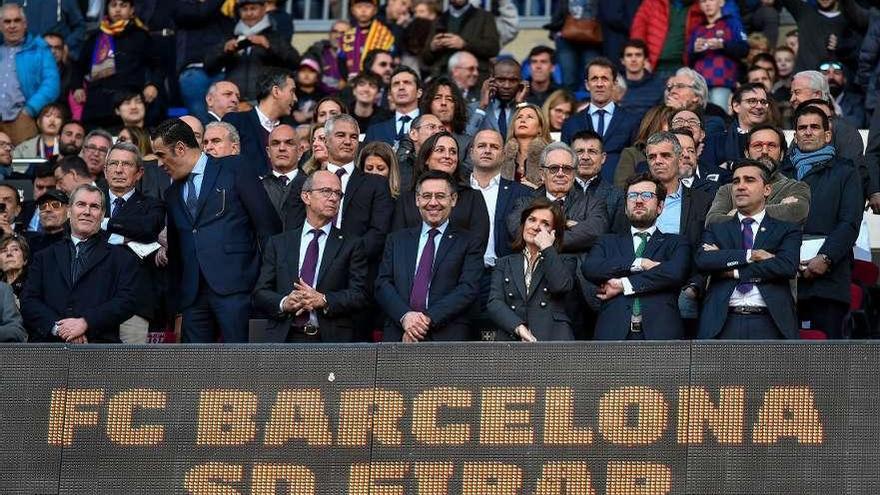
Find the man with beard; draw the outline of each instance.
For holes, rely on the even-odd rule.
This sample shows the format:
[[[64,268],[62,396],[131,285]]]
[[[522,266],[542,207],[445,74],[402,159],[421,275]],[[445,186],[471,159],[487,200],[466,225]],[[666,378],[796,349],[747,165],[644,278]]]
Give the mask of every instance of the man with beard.
[[[857,171],[848,160],[838,157],[835,147],[831,145],[831,127],[826,113],[818,107],[806,106],[798,109],[795,114],[795,144],[781,166],[782,174],[805,181],[818,204],[812,205],[803,228],[804,239],[822,243],[816,254],[808,259],[802,259],[800,266],[801,277],[798,283],[798,315],[801,322],[810,322],[808,328],[822,331],[831,339],[845,338],[844,323],[849,312],[850,298],[849,290],[853,252],[852,248],[857,238],[862,217],[864,201],[860,191],[860,183]]]
[[[786,151],[786,143],[782,130],[767,124],[753,127],[748,136],[745,150],[747,159],[756,160],[764,164],[770,172],[770,183],[771,191],[766,200],[765,208],[767,215],[786,222],[802,225],[806,221],[810,208],[811,193],[808,185],[801,181],[787,177],[779,171],[780,162]],[[720,187],[706,217],[706,225],[727,221],[736,215],[736,207],[732,193],[732,185],[726,184]]]
[[[844,65],[837,61],[826,61],[819,65],[819,69],[825,76],[828,82],[830,93],[841,112],[840,119],[846,120],[850,124],[856,128],[863,128],[867,125],[865,109],[865,98],[863,94],[852,90],[848,90],[847,80]]]
[[[457,143],[459,151],[459,161],[464,162],[467,158],[467,152],[472,136],[465,133],[468,117],[468,107],[454,83],[444,75],[435,79],[428,84],[420,104],[420,110],[423,115],[429,113],[438,117],[447,131],[453,135]]]
[[[697,176],[696,171],[698,170],[697,159],[697,145],[692,132],[686,128],[679,128],[669,131],[674,134],[682,148],[682,153],[679,162],[679,177],[682,183],[687,187],[702,191],[713,196],[714,196],[719,186],[718,182],[705,179]]]
[[[658,229],[656,222],[664,207],[666,188],[659,180],[645,173],[628,178],[626,192],[626,213],[631,227],[624,233],[603,236],[582,262],[582,274],[588,281],[600,285],[596,297],[604,302],[599,312],[594,337],[598,340],[639,340],[682,339],[684,332],[678,308],[679,290],[685,283],[690,272],[691,249],[685,238],[679,235],[665,233]]]
[[[59,154],[62,156],[74,156],[80,153],[84,143],[85,129],[82,123],[76,120],[72,120],[65,123],[62,127],[59,136]]]
[[[704,234],[701,246],[697,251],[696,264],[700,271],[712,275],[700,320],[699,339],[764,339],[799,338],[795,306],[789,281],[796,277],[800,247],[800,231],[797,225],[780,221],[766,214],[766,199],[771,193],[770,172],[760,161],[744,160],[734,166],[732,184],[737,217],[709,226]]]
[[[725,133],[714,137],[716,141],[715,147],[721,150],[721,160],[731,162],[744,157],[744,153],[746,138],[752,127],[769,123],[770,111],[769,113],[770,98],[765,87],[756,83],[746,83],[739,86],[732,95],[731,105],[735,118],[727,129]]]

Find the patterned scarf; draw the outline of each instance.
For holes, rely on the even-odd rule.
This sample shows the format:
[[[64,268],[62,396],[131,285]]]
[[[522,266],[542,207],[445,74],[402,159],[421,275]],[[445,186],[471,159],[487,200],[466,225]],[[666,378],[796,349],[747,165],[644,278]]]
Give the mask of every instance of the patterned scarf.
[[[122,20],[111,23],[107,16],[100,22],[100,32],[96,40],[96,45],[92,56],[89,80],[93,81],[109,77],[115,74],[116,69],[115,64],[115,41],[114,37],[122,33],[132,21],[140,29],[147,29],[141,20],[136,17],[130,20]]]
[[[836,151],[833,145],[829,144],[817,150],[810,152],[803,152],[796,146],[792,148],[789,157],[792,163],[796,167],[797,173],[797,179],[801,180],[816,164],[824,162],[834,158]]]
[[[341,50],[346,58],[347,69],[349,76],[357,74],[362,68],[363,60],[370,51],[377,49],[390,50],[394,47],[395,39],[389,28],[377,20],[373,20],[368,29],[363,29],[358,26],[350,28],[344,36],[341,45]]]

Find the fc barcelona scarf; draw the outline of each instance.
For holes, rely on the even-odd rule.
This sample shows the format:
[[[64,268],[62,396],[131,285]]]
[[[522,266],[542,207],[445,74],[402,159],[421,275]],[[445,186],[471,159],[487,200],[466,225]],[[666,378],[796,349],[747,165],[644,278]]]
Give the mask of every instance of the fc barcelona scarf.
[[[136,17],[132,20],[122,20],[111,23],[106,17],[100,22],[100,32],[96,40],[96,45],[92,56],[89,80],[93,81],[105,78],[114,75],[116,70],[115,63],[115,56],[116,52],[115,41],[115,37],[124,31],[131,21],[140,28],[145,29],[144,24]]]
[[[358,26],[349,29],[344,36],[342,42],[341,50],[345,57],[349,76],[356,75],[362,68],[363,60],[370,51],[377,49],[392,50],[395,40],[391,30],[379,21],[373,20],[368,29],[363,29]]]

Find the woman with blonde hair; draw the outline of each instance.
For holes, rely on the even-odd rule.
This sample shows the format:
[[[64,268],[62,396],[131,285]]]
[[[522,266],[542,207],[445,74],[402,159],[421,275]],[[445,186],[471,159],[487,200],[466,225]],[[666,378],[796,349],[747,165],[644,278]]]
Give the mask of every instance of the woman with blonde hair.
[[[366,173],[378,175],[385,177],[388,181],[391,197],[396,200],[399,197],[401,188],[400,172],[397,158],[391,146],[384,142],[378,141],[374,141],[365,145],[360,152],[356,166]]]
[[[329,158],[326,142],[326,136],[323,124],[313,124],[309,134],[309,140],[311,144],[311,156],[304,164],[302,169],[305,174],[309,175],[315,171],[323,168]]]
[[[624,148],[621,152],[617,167],[614,173],[614,185],[619,188],[625,188],[627,179],[636,173],[636,168],[639,163],[646,162],[645,145],[649,136],[661,130],[668,130],[668,118],[675,110],[664,105],[659,105],[649,109],[642,120],[636,137],[632,146]]]
[[[552,141],[549,134],[549,128],[540,108],[534,104],[522,103],[517,106],[512,118],[507,140],[505,144],[503,160],[501,170],[501,176],[506,179],[516,181],[533,188],[539,187],[541,183],[540,164],[540,155],[544,148]]]
[[[548,125],[550,132],[560,132],[565,121],[575,112],[577,105],[577,100],[570,92],[564,89],[560,89],[555,91],[549,95],[542,108],[542,113]]]

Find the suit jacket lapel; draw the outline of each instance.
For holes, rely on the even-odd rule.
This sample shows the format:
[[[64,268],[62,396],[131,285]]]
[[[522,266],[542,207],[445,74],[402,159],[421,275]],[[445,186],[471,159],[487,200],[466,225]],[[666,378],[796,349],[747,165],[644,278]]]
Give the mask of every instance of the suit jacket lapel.
[[[299,280],[299,268],[300,246],[303,226],[295,230],[289,232],[292,239],[290,248],[286,251],[287,257],[288,273],[292,282],[296,284]],[[289,289],[293,289],[292,285]]]
[[[412,290],[412,286],[414,281],[414,276],[417,269],[418,259],[417,261],[419,239],[421,231],[421,226],[407,229],[408,237],[403,244],[403,255],[402,266],[404,269],[404,276],[406,292],[405,295],[408,298]]]
[[[337,228],[333,227],[326,242],[321,260],[321,265],[318,272],[314,287],[318,286],[335,258],[343,242],[343,232]]]
[[[57,260],[60,273],[67,284],[68,288],[72,288],[73,286],[71,278],[71,270],[70,241],[66,240],[63,242],[57,242],[52,248]]]
[[[680,188],[682,191],[682,202],[679,229],[679,234],[685,235],[688,225],[688,221],[692,200],[692,193],[691,189],[686,187],[682,184],[680,184]]]
[[[535,293],[537,288],[540,284],[543,278],[545,273],[544,268],[545,261],[541,260],[536,266],[534,271],[533,271],[530,283],[529,290],[526,300],[530,300]]]
[[[432,279],[437,272],[436,268],[441,267],[443,261],[450,250],[451,246],[457,241],[458,235],[450,224],[447,228],[441,239],[434,257],[434,270],[432,270]]]
[[[343,222],[349,211],[350,203],[349,199],[353,197],[364,181],[364,173],[359,170],[360,169],[355,168],[348,181],[345,193],[346,198],[343,205]]]
[[[511,270],[513,275],[514,283],[523,300],[527,300],[528,294],[525,285],[525,261],[523,253],[517,253],[512,257],[510,262],[514,264]]]
[[[758,227],[756,235],[753,244],[753,249],[763,249],[764,244],[773,231],[776,225],[773,219],[765,213],[764,219]]]
[[[211,158],[209,158],[204,173],[199,193],[194,221],[198,219],[207,201],[210,196],[217,178],[221,165]]]
[[[506,211],[507,206],[510,200],[511,194],[510,182],[502,178],[499,183],[499,190],[496,203],[495,218],[501,218],[499,215]]]
[[[102,261],[105,257],[109,255],[110,249],[106,241],[106,238],[99,238],[94,241],[97,243],[93,246],[91,251],[88,255],[88,257],[80,275],[81,280],[88,272]]]
[[[614,113],[611,116],[609,121],[607,121],[603,138],[606,136],[613,136],[619,124],[619,122],[622,118],[620,114],[621,109],[619,106],[615,105]]]
[[[665,235],[658,231],[655,231],[654,235],[650,236],[646,247],[643,253],[642,258],[648,258],[654,260],[653,256],[657,251],[662,244],[665,239]],[[632,246],[632,243],[629,244]]]

